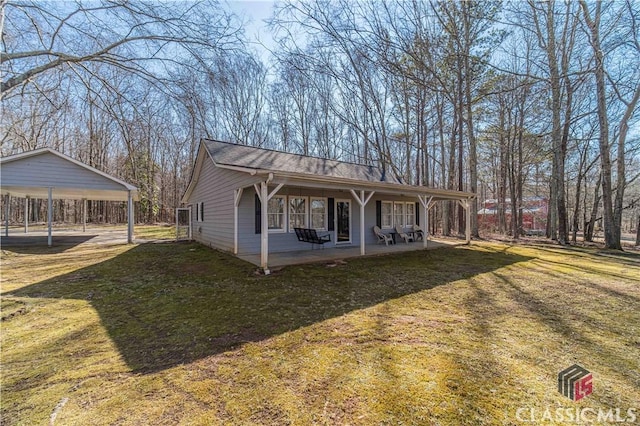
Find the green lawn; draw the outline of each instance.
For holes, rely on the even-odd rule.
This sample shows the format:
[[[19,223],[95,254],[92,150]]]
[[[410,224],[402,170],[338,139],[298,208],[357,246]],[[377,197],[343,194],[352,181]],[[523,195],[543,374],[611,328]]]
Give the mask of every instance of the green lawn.
[[[53,252],[45,248],[18,248],[2,251],[2,424],[57,424],[64,425],[137,424],[356,424],[431,424],[436,425],[519,424],[516,411],[542,416],[545,409],[621,408],[621,416],[640,402],[640,255],[584,249],[480,243],[460,247],[351,260],[333,267],[321,264],[287,267],[267,277],[255,274],[255,267],[231,256],[191,243],[155,243],[135,246],[77,246]],[[577,362],[594,374],[594,393],[576,403],[557,393],[557,372]]]

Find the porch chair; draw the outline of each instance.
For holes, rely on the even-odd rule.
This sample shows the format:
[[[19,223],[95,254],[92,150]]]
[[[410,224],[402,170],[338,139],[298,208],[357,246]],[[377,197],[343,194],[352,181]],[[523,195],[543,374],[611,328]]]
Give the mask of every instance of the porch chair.
[[[385,234],[384,234],[378,226],[374,226],[373,229],[374,234],[375,234],[378,239],[378,243],[384,242],[387,247],[391,242],[393,245],[393,239],[391,235]]]
[[[425,235],[424,232],[420,226],[414,224],[412,228],[412,229],[414,236],[415,241],[423,240]]]
[[[400,237],[408,244],[409,241],[414,241],[414,238],[406,233],[397,225],[395,227],[395,232],[398,237]]]

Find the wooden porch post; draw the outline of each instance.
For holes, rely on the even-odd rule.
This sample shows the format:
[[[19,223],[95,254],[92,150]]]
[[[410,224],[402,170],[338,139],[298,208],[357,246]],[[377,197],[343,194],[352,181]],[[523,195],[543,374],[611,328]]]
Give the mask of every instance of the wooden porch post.
[[[423,217],[421,226],[423,230],[424,235],[423,236],[423,248],[427,248],[428,246],[429,219],[429,215],[430,205],[434,196],[432,196],[427,199],[426,195],[423,196],[419,195],[418,198],[423,209],[423,213],[422,217]]]
[[[359,196],[352,188],[350,191],[352,195],[359,205],[360,207],[360,254],[364,256],[366,251],[365,248],[365,205],[369,202],[375,191],[371,191],[367,198],[365,200],[365,191],[361,190]]]
[[[52,245],[52,222],[53,214],[52,191],[52,187],[48,187],[48,205],[47,210],[48,232],[48,246],[51,247]]]
[[[239,203],[243,193],[243,188],[239,188],[234,191],[234,254],[237,255],[238,253],[238,211]]]
[[[268,202],[284,185],[283,183],[278,184],[274,190],[270,193],[268,191],[268,183],[273,180],[273,174],[270,173],[267,179],[260,183],[260,188],[254,183],[254,187],[261,203],[261,267],[266,275],[270,275],[270,271],[268,268]]]
[[[268,181],[260,182],[260,196],[259,196],[261,203],[261,267],[266,275],[270,274],[268,267]]]

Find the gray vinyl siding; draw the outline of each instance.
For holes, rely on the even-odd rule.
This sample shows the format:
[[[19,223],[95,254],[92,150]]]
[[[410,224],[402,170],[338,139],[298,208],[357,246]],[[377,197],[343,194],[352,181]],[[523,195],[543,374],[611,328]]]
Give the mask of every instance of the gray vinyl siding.
[[[194,239],[203,244],[223,250],[233,251],[234,241],[234,189],[242,187],[251,186],[250,192],[254,194],[253,185],[257,178],[246,174],[216,167],[206,155],[195,186],[187,202],[192,207],[192,234]],[[199,202],[204,202],[204,219],[200,222],[196,221],[197,216],[196,207]]]
[[[112,190],[123,191],[122,185],[96,173],[48,152],[2,164],[2,184],[6,186],[35,187],[46,187],[53,186],[63,188],[81,188],[103,190]]]

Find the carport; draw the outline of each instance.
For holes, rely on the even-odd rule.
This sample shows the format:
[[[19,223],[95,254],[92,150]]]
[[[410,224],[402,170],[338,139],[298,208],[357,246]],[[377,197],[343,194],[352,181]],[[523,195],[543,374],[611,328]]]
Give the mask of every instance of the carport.
[[[127,243],[133,242],[134,211],[134,201],[138,201],[138,193],[136,187],[88,165],[49,148],[43,148],[5,157],[0,160],[1,174],[0,185],[1,193],[5,198],[5,237],[9,235],[10,197],[25,198],[25,233],[28,233],[28,218],[29,198],[47,199],[47,218],[48,246],[52,246],[53,199],[83,200],[83,230],[86,223],[87,200],[115,201],[127,201]]]

